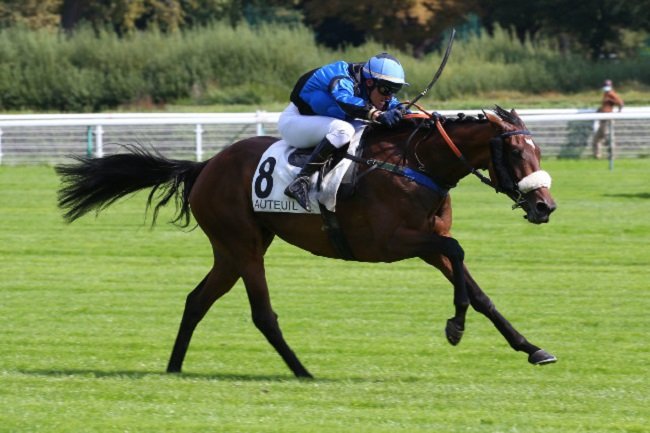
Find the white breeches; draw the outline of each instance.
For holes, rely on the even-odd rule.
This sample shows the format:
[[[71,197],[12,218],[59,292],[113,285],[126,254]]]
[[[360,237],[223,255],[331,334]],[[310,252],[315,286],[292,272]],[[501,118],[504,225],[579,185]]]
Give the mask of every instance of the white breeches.
[[[291,146],[298,148],[307,148],[315,146],[326,136],[332,145],[338,148],[350,142],[354,134],[355,130],[354,126],[349,122],[343,120],[330,117],[315,115],[302,115],[294,104],[291,102],[279,117],[278,128],[283,139]]]

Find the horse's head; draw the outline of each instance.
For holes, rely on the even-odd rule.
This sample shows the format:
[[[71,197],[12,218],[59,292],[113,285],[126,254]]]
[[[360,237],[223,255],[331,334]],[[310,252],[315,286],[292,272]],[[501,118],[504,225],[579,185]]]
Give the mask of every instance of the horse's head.
[[[520,207],[526,212],[525,218],[530,222],[537,224],[548,222],[550,214],[556,209],[556,205],[550,193],[551,176],[540,168],[541,154],[540,148],[534,142],[531,134],[527,129],[524,123],[514,110],[509,112],[496,105],[494,113],[485,112],[486,117],[498,134],[490,140],[491,160],[489,164],[490,179],[497,190],[506,194],[516,203],[513,208]]]

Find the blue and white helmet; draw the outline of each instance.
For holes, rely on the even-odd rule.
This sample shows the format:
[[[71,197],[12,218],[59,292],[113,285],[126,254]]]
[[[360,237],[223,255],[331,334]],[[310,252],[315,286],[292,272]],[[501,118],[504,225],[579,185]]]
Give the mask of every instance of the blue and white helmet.
[[[399,61],[394,57],[387,53],[381,53],[370,58],[363,66],[363,71],[364,77],[374,79],[380,83],[394,85],[395,89],[398,90],[404,85],[409,85],[405,81],[405,73]]]

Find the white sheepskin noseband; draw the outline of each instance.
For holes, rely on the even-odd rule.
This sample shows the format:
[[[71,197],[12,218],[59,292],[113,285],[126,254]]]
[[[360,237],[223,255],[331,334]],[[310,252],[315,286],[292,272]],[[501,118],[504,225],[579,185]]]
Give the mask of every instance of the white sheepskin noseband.
[[[544,187],[550,189],[552,180],[550,174],[543,170],[539,170],[525,177],[518,183],[518,187],[521,193],[525,194],[531,191]]]

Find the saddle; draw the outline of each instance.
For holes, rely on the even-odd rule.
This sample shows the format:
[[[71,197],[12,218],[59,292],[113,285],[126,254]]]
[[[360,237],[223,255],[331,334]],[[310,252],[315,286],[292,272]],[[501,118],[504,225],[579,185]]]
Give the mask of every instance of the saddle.
[[[284,189],[295,178],[307,161],[313,149],[298,149],[288,146],[284,140],[279,140],[270,146],[261,157],[252,180],[252,204],[255,212],[308,213],[292,199],[284,195]],[[350,197],[354,192],[358,166],[349,158],[345,157],[346,153],[354,158],[359,156],[363,150],[360,141],[364,128],[359,127],[350,144],[337,150],[327,163],[317,172],[312,177],[312,187],[310,191],[310,202],[313,213],[320,213],[320,205],[324,206],[330,213],[335,211],[337,201]]]
[[[323,178],[343,160],[347,154],[360,158],[363,151],[363,142],[361,141],[352,154],[348,153],[349,143],[336,150],[326,162],[319,171],[319,175],[316,184],[316,190],[321,192]],[[348,198],[354,194],[358,170],[358,164],[350,164],[344,173],[340,181],[337,192],[336,201]],[[314,148],[300,149],[296,148],[289,156],[288,160],[289,164],[301,168],[305,166]]]

